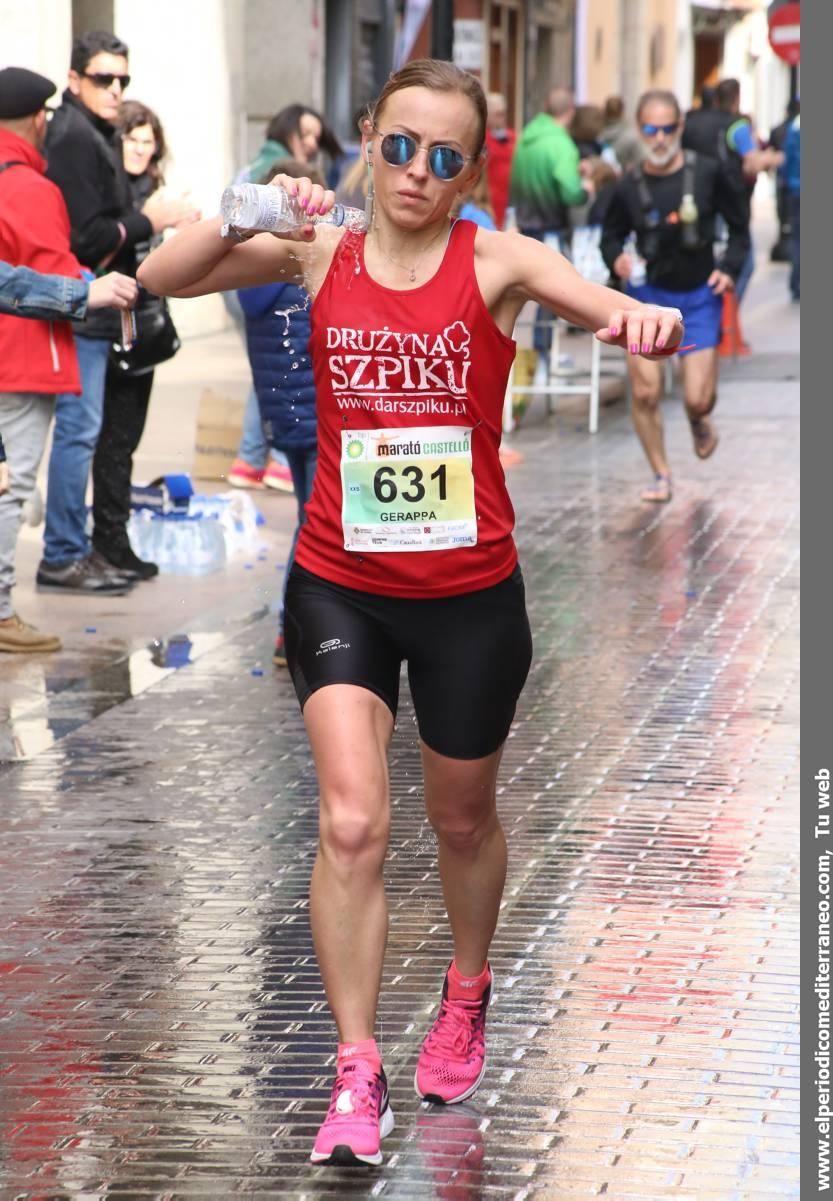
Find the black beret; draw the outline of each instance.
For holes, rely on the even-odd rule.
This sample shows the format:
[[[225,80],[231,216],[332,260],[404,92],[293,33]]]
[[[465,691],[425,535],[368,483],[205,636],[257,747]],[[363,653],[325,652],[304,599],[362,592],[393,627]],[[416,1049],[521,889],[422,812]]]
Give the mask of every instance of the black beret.
[[[6,67],[0,71],[0,120],[9,120],[29,116],[38,112],[43,108],[46,102],[56,91],[56,85],[49,79],[33,71],[18,67]]]

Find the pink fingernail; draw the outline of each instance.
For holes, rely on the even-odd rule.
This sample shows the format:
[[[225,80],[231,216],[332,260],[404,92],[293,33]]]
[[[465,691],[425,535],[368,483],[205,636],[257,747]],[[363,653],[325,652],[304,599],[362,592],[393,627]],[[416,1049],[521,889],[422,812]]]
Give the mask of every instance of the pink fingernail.
[[[665,345],[665,339],[661,338],[657,340],[657,347],[662,349]]]
[[[618,336],[619,332],[618,327],[611,327],[610,330],[610,334],[615,337]]]
[[[646,343],[642,343],[642,353],[648,353],[650,350],[650,344]]]
[[[634,354],[638,353],[638,344],[631,344],[630,347],[630,352]]]

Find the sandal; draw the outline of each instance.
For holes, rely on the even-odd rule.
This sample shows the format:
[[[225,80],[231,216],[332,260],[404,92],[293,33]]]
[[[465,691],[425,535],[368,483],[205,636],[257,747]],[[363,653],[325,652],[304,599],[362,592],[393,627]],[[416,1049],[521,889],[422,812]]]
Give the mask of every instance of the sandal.
[[[655,483],[653,487],[645,490],[640,494],[640,499],[647,502],[660,503],[667,503],[671,501],[672,497],[672,492],[671,479],[670,475],[656,473],[655,478]]]
[[[689,419],[694,443],[695,454],[701,459],[706,459],[712,455],[718,444],[719,439],[708,417],[704,416],[696,419]]]

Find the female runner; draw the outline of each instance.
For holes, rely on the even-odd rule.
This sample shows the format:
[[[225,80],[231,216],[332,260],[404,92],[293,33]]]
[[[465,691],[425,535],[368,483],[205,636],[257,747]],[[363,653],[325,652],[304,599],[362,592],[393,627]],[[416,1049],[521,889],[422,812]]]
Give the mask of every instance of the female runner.
[[[304,284],[313,297],[311,349],[318,402],[319,466],[287,591],[285,635],[288,661],[310,739],[320,787],[320,840],[311,882],[310,916],[316,953],[339,1038],[336,1077],[329,1110],[312,1150],[313,1163],[380,1164],[380,1139],[394,1127],[387,1086],[374,1033],[388,922],[383,877],[390,815],[387,755],[397,710],[400,664],[406,659],[420,736],[426,813],[438,839],[439,870],[454,946],[437,1016],[421,1048],[414,1080],[418,1096],[447,1105],[472,1095],[485,1071],[485,1021],[492,981],[488,958],[506,876],[506,843],[496,809],[496,780],[501,753],[529,667],[532,646],[513,534],[514,518],[498,457],[503,399],[515,348],[510,334],[520,309],[530,299],[633,354],[671,354],[683,335],[679,313],[644,304],[582,279],[560,254],[517,234],[492,232],[448,217],[459,193],[469,191],[482,167],[487,105],[478,81],[447,62],[420,59],[390,77],[365,124],[362,146],[375,196],[375,214],[367,234],[310,223],[291,235],[275,236],[232,229],[222,238],[220,217],[193,224],[153,253],[140,268],[140,283],[163,296],[190,297],[286,279]],[[276,176],[311,218],[329,211],[335,196],[305,179]]]

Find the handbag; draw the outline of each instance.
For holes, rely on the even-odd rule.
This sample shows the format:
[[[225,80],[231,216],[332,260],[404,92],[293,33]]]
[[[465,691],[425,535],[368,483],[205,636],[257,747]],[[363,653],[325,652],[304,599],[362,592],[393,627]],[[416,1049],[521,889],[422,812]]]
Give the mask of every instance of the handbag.
[[[141,375],[153,370],[156,366],[174,357],[182,344],[164,298],[156,297],[142,292],[139,307],[135,309],[136,335],[129,349],[124,347],[119,340],[111,345],[109,359],[111,366],[127,375]]]

